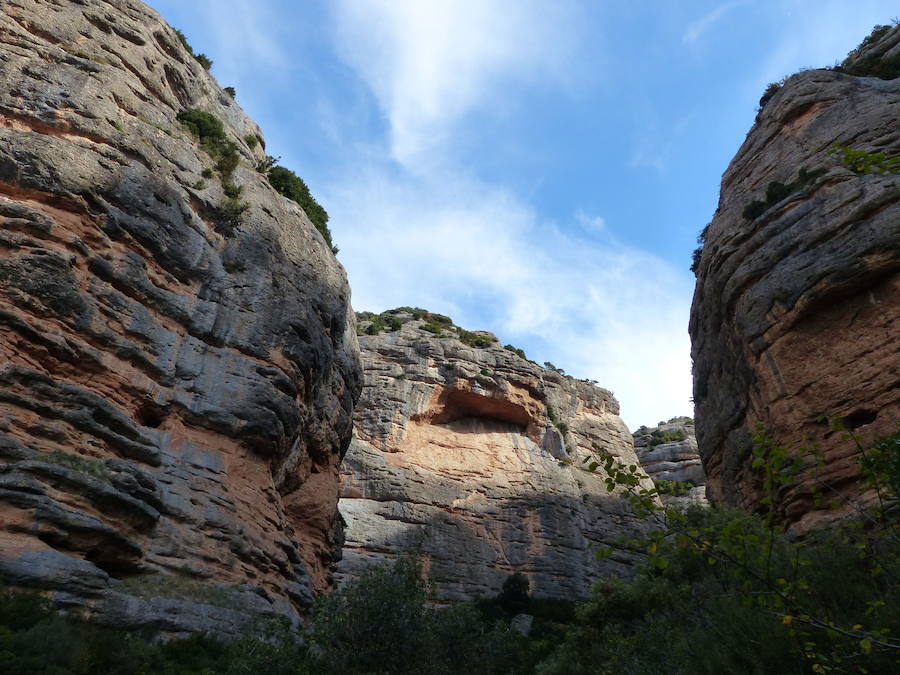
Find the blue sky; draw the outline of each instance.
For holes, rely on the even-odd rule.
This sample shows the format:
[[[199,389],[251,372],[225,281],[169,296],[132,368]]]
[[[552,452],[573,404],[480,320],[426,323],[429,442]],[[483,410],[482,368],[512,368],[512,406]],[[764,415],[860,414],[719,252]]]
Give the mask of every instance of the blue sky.
[[[898,11],[894,3],[876,0],[585,1],[517,0],[150,0],[150,4],[214,61],[212,72],[222,86],[235,86],[238,103],[262,126],[269,151],[301,176],[330,214],[330,226],[352,286],[354,309],[376,311],[411,304],[449,315],[467,329],[489,329],[539,362],[549,360],[576,377],[592,378],[615,392],[629,428],[692,412],[688,320],[694,278],[688,268],[697,235],[715,211],[720,178],[753,122],[758,100],[767,83],[803,68],[830,65],[844,57],[877,23],[888,23]]]

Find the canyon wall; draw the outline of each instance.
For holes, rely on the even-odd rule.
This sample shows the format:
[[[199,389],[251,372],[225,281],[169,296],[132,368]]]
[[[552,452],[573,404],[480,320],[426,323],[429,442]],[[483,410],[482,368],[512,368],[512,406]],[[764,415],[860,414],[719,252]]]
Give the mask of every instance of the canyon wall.
[[[262,133],[192,55],[176,34],[154,11],[132,0],[98,2],[13,0],[0,4],[0,581],[46,591],[57,606],[81,609],[99,623],[179,634],[200,630],[236,633],[256,615],[295,615],[329,580],[334,545],[339,457],[351,436],[351,410],[362,383],[346,277],[328,245],[299,207],[273,190],[255,166],[265,157]],[[213,158],[175,117],[185,109],[199,109],[220,119],[238,159],[227,181]]]
[[[895,67],[900,55],[900,28],[879,30],[838,69],[802,71],[766,92],[757,120],[723,177],[718,208],[705,233],[690,321],[698,444],[708,476],[711,499],[758,510],[763,496],[760,473],[751,470],[753,435],[758,424],[771,439],[790,449],[817,447],[825,463],[821,467],[809,456],[792,486],[778,496],[779,520],[800,532],[851,512],[852,504],[830,511],[816,508],[815,492],[823,493],[827,504],[838,494],[865,502],[858,466],[859,447],[832,426],[837,419],[865,443],[900,430],[900,176],[888,161],[900,155],[900,84]]]
[[[450,324],[397,311],[382,334],[360,336],[365,386],[354,417],[355,435],[343,463],[340,511],[346,523],[343,556],[337,567],[338,578],[353,578],[368,566],[405,553],[419,555],[435,585],[436,597],[441,601],[464,600],[497,593],[509,574],[520,571],[528,577],[535,597],[583,597],[599,576],[631,574],[634,560],[623,552],[598,562],[591,549],[643,531],[645,524],[635,519],[622,498],[607,491],[604,474],[587,472],[589,461],[607,452],[626,464],[638,464],[629,432],[618,415],[618,403],[609,391],[532,363],[510,348],[501,347],[489,333],[468,333]],[[642,471],[641,487],[653,487]],[[359,328],[373,332],[369,318]]]
[[[661,499],[666,506],[683,509],[692,505],[707,506],[708,502],[706,496],[706,478],[696,440],[694,419],[687,417],[675,417],[654,427],[641,426],[633,435],[636,452],[642,467],[655,484]]]

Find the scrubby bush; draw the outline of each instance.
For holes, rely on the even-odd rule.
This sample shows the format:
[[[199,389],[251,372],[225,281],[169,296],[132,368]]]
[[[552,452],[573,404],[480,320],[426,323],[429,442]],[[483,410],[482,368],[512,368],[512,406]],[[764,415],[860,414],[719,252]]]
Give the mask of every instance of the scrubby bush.
[[[326,211],[313,197],[304,181],[292,171],[282,166],[272,165],[266,172],[269,182],[276,191],[300,205],[307,216],[326,241],[333,251],[337,252],[332,242],[331,234],[328,225],[328,215]]]
[[[662,444],[682,441],[686,439],[686,435],[684,431],[680,430],[667,430],[655,429],[651,434],[650,447],[654,447]]]
[[[175,32],[180,42],[193,58],[199,62],[204,69],[208,71],[213,64],[212,60],[208,58],[205,54],[196,54],[182,31],[176,29]]]
[[[231,97],[229,98],[235,99],[236,97],[236,91],[234,87],[230,86],[223,88],[223,91]]]
[[[785,184],[775,181],[769,183],[766,190],[766,197],[764,201],[754,200],[745,207],[742,214],[746,220],[754,220],[760,216],[772,206],[814,181],[826,172],[826,168],[820,168],[809,172],[805,167],[801,167],[798,173],[798,178],[791,183]]]
[[[497,598],[498,605],[507,612],[512,615],[518,614],[525,611],[528,607],[530,602],[530,597],[529,593],[530,583],[527,577],[519,571],[507,577],[504,582],[500,593]]]
[[[759,101],[759,107],[760,109],[764,108],[774,95],[780,90],[783,85],[783,81],[781,82],[773,82],[768,85]]]
[[[35,594],[21,591],[13,592],[0,586],[0,670],[6,675],[127,675],[136,674],[187,675],[212,673],[232,675],[260,672],[269,675],[303,675],[317,672],[303,645],[282,625],[276,623],[258,627],[255,637],[226,641],[200,635],[187,639],[156,643],[141,635],[123,630],[104,628],[84,623],[76,617],[66,617],[55,614],[46,600]]]
[[[847,168],[858,174],[883,174],[888,173],[895,174],[900,173],[900,157],[890,157],[882,152],[875,153],[843,146],[836,146],[829,150],[829,154],[840,154],[842,161]]]
[[[489,336],[481,335],[460,328],[458,331],[458,337],[460,341],[469,346],[477,348],[482,348],[491,346],[494,342]]]
[[[527,360],[527,357],[525,353],[522,349],[517,348],[510,344],[506,344],[508,345],[504,345],[504,350],[505,349],[514,353],[524,360]]]
[[[511,666],[516,662],[518,637],[502,625],[488,626],[481,619],[473,606],[466,604],[445,608],[431,608],[426,605],[430,587],[422,578],[421,566],[414,558],[401,558],[391,565],[370,568],[351,583],[317,602],[309,635],[324,673],[381,673],[395,675],[423,675],[453,673],[479,674],[517,672]]]
[[[861,518],[800,539],[785,536],[777,524],[780,504],[803,464],[808,451],[787,451],[760,430],[755,436],[752,470],[761,473],[762,515],[717,508],[694,508],[681,512],[660,506],[655,498],[659,491],[641,489],[634,467],[625,467],[607,455],[602,463],[610,490],[622,488],[635,509],[657,527],[640,540],[622,538],[614,547],[597,552],[605,558],[618,547],[647,556],[634,582],[608,580],[595,586],[592,600],[582,606],[562,645],[536,669],[540,673],[670,673],[895,672],[900,664],[900,524],[897,518],[898,493],[871,465],[884,469],[881,459],[895,457],[896,436],[879,440],[868,449],[859,444],[860,462],[878,498],[874,511],[857,510]]]
[[[858,58],[860,52],[882,39],[892,28],[887,25],[876,25],[871,32],[854,51],[852,51],[842,63],[833,69],[837,71],[860,77],[875,77],[886,80],[894,79],[900,76],[900,53],[889,55],[883,50]]]

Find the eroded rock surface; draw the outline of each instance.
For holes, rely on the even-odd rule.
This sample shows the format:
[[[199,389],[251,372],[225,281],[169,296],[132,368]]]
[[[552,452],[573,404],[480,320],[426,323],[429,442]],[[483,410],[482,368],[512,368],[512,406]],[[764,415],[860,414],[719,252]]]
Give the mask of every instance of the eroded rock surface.
[[[627,464],[637,464],[631,436],[618,415],[618,404],[609,391],[538,366],[496,343],[481,348],[462,343],[456,328],[444,326],[440,337],[422,329],[425,324],[438,331],[440,324],[398,313],[404,323],[397,330],[360,338],[365,387],[355,415],[355,435],[343,464],[340,510],[346,522],[343,558],[337,566],[338,576],[351,577],[369,565],[404,553],[420,555],[436,585],[437,597],[448,602],[497,593],[510,573],[518,571],[529,576],[532,593],[539,597],[581,597],[600,575],[629,575],[634,560],[622,553],[600,563],[588,549],[640,531],[645,525],[635,520],[621,497],[608,493],[602,476],[585,471],[585,460],[607,452]],[[492,340],[489,334],[471,333],[468,340]],[[642,486],[652,486],[645,476]]]
[[[358,356],[344,271],[300,207],[277,194],[254,167],[265,154],[260,130],[186,50],[174,32],[154,11],[133,0],[95,2],[18,0],[0,3],[0,577],[13,584],[52,591],[57,604],[87,608],[97,621],[181,633],[205,629],[232,633],[258,613],[292,614],[328,581],[333,545],[339,457],[351,434],[351,410],[360,386]],[[223,182],[210,170],[216,163],[178,123],[176,114],[194,107],[219,117],[241,160],[232,177],[248,207],[238,224],[223,215]]]
[[[780,518],[799,532],[849,512],[844,508],[831,512],[816,511],[813,493],[820,490],[830,502],[836,491],[854,500],[861,498],[857,446],[830,429],[827,419],[841,418],[865,442],[898,431],[900,409],[900,174],[872,172],[844,161],[841,154],[827,151],[837,145],[893,157],[900,156],[900,79],[887,80],[826,70],[811,70],[791,76],[768,101],[723,178],[719,206],[706,234],[691,316],[697,434],[713,500],[758,509],[762,498],[761,477],[750,469],[753,432],[759,422],[776,441],[790,448],[817,444],[826,462],[818,471],[810,461],[780,502]],[[850,65],[870,55],[900,55],[900,28],[894,28],[848,60]],[[763,203],[756,213],[744,211],[754,201]]]
[[[675,417],[654,427],[641,426],[634,434],[634,445],[642,467],[654,482],[664,505],[680,509],[693,505],[704,506],[708,504],[706,496],[706,479],[697,445],[693,419],[688,417]]]

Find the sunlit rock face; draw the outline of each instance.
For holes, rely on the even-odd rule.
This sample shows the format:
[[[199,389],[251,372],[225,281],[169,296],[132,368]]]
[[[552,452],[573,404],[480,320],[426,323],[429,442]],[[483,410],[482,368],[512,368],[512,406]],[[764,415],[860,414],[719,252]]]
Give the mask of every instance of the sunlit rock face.
[[[830,427],[828,419],[839,419],[866,444],[878,437],[899,431],[900,403],[900,174],[870,172],[829,149],[836,146],[899,157],[898,120],[900,113],[900,79],[885,80],[826,70],[811,70],[791,76],[767,102],[723,178],[718,209],[706,232],[690,321],[698,443],[709,480],[709,495],[715,501],[757,509],[762,507],[761,475],[751,469],[752,434],[759,423],[774,440],[791,449],[816,446],[825,460],[821,469],[808,460],[793,486],[780,495],[778,519],[800,532],[848,514],[862,497],[857,445]],[[846,65],[900,53],[900,29],[894,28],[849,59]],[[851,502],[831,512],[816,508],[814,492],[823,492],[830,503],[837,490]]]
[[[181,634],[194,631],[237,632],[258,614],[296,615],[317,589],[328,586],[334,546],[339,456],[351,437],[351,411],[360,387],[358,355],[345,273],[301,209],[275,192],[254,168],[264,154],[261,132],[183,46],[174,32],[152,9],[131,0],[96,2],[20,0],[0,3],[0,577],[6,583],[48,591],[56,605],[85,608],[97,622]],[[208,170],[216,163],[175,118],[181,110],[198,108],[220,118],[240,157],[232,178],[248,207],[237,225],[222,219],[223,182]]]
[[[585,470],[592,458],[607,452],[626,464],[638,464],[630,434],[618,415],[618,404],[609,391],[541,367],[496,344],[478,348],[461,343],[456,327],[445,327],[440,337],[421,329],[425,322],[400,313],[403,324],[398,330],[360,338],[365,388],[355,414],[355,435],[343,463],[340,511],[346,523],[343,556],[337,567],[338,578],[352,578],[368,566],[404,554],[420,555],[442,601],[454,601],[497,593],[510,572],[526,573],[537,597],[582,597],[600,575],[630,575],[635,560],[621,552],[601,562],[592,553],[592,548],[642,531],[646,524],[635,520],[621,497],[608,492],[602,475]],[[641,471],[643,488],[652,485]]]
[[[688,417],[675,417],[654,427],[641,426],[634,434],[635,448],[642,467],[654,482],[664,505],[682,510],[692,505],[708,506],[706,495],[706,478],[697,446],[693,419]]]

